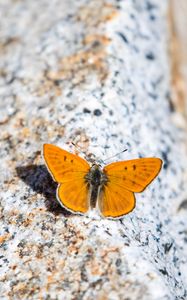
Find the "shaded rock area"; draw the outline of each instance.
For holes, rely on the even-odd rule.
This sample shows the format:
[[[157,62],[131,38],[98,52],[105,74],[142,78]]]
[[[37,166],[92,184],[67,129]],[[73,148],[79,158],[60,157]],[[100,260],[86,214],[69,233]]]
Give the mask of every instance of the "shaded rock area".
[[[161,0],[125,1],[70,0],[38,1],[7,0],[0,2],[0,183],[0,299],[40,299],[157,300],[187,299],[187,220],[186,216],[187,204],[186,172],[187,168],[185,132],[171,121],[173,112],[170,105],[170,72],[167,49],[167,3]],[[55,196],[57,184],[53,181],[44,164],[41,153],[43,143],[56,144],[69,151],[75,152],[72,141],[80,147],[87,156],[104,159],[127,147],[128,151],[120,155],[119,160],[131,159],[139,157],[159,157],[163,159],[164,165],[159,177],[141,194],[136,195],[137,202],[135,210],[120,220],[110,220],[102,218],[97,211],[92,211],[84,216],[74,215],[59,206]]]

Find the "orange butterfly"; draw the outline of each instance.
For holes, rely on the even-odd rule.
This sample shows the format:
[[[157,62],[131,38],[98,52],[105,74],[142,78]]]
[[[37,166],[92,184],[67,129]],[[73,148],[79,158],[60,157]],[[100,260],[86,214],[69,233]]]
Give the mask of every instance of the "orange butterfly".
[[[43,149],[44,158],[48,169],[54,181],[58,182],[58,186],[56,195],[60,204],[68,210],[74,213],[84,214],[90,209],[88,207],[95,208],[97,203],[101,213],[104,217],[115,218],[120,218],[132,211],[135,207],[135,199],[134,192],[142,192],[152,181],[158,174],[161,169],[162,164],[162,160],[158,158],[141,158],[132,160],[116,162],[110,164],[101,169],[100,165],[95,163],[90,166],[87,161],[80,157],[64,150],[54,145],[48,144],[44,144]]]

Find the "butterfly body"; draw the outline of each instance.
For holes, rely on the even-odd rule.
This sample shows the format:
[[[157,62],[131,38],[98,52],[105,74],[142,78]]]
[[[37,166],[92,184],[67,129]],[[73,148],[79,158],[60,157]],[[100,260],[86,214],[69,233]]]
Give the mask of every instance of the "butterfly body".
[[[107,184],[108,179],[106,175],[102,170],[100,166],[100,165],[94,163],[91,167],[89,172],[86,174],[85,178],[86,182],[88,182],[91,192],[90,195],[90,206],[91,208],[95,208],[97,203],[98,195],[103,186]]]
[[[162,165],[161,159],[157,158],[142,158],[124,161],[116,162],[107,165],[102,169],[100,165],[95,163],[90,166],[88,162],[82,158],[58,147],[50,144],[44,144],[43,150],[43,154],[46,165],[54,181],[58,182],[58,186],[56,195],[60,204],[68,210],[74,213],[85,214],[90,208],[94,208],[97,206],[104,217],[111,218],[120,218],[132,211],[135,206],[135,198],[134,193],[140,193],[149,185],[158,174]]]

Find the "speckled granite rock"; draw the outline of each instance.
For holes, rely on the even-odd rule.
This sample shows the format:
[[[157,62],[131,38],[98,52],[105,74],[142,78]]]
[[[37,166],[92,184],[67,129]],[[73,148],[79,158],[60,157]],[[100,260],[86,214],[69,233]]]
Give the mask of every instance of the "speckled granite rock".
[[[187,206],[185,133],[173,123],[170,106],[169,65],[167,53],[167,28],[166,24],[167,6],[166,2],[161,0],[126,1],[46,0],[35,1],[8,0],[0,2],[0,159],[1,166],[0,177],[1,184],[0,199],[1,203],[0,228],[0,299],[55,299],[164,300],[187,299],[187,221],[186,214]],[[121,220],[114,221],[102,219],[95,211],[84,217],[72,215],[61,208],[55,199],[56,183],[53,182],[44,165],[40,150],[44,142],[56,144],[70,151],[74,151],[70,144],[73,139],[87,154],[91,152],[97,157],[105,158],[127,147],[128,151],[119,158],[124,160],[141,156],[156,156],[164,159],[164,166],[160,175],[144,193],[137,195],[137,205],[135,210]]]

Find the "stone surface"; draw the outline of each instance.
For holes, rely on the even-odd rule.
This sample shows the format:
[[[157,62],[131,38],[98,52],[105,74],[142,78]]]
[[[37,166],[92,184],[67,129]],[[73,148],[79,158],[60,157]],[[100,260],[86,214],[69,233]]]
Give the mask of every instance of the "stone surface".
[[[169,64],[167,53],[167,3],[161,0],[137,1],[56,0],[52,1],[43,0],[37,1],[6,0],[0,2],[0,158],[1,165],[0,178],[1,183],[0,200],[0,287],[1,299],[99,299],[164,300],[187,299],[186,289],[187,283],[187,220],[186,215],[187,205],[185,132],[172,123],[172,112],[170,108]],[[96,158],[104,159],[125,148],[129,150],[118,159],[155,156],[164,159],[164,166],[160,175],[143,194],[136,194],[137,202],[136,209],[121,220],[109,220],[101,218],[94,210],[84,217],[70,214],[59,206],[55,198],[56,185],[48,173],[41,155],[42,144],[46,142],[56,144],[67,150],[74,152],[71,141],[77,143],[87,155],[91,152]]]

